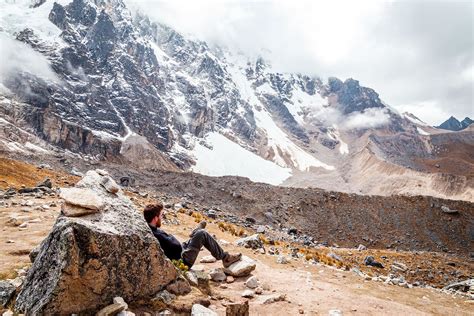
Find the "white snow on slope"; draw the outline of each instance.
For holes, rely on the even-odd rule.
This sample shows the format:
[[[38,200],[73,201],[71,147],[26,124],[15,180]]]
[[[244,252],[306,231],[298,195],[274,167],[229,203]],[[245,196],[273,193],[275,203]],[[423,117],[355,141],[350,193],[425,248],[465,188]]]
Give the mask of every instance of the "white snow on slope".
[[[341,138],[338,129],[336,125],[334,125],[332,131],[328,131],[328,136],[333,139],[338,141],[339,143],[339,151],[341,155],[344,155],[349,153],[349,148],[347,144]]]
[[[288,135],[281,129],[276,124],[264,106],[257,97],[254,90],[244,74],[242,69],[238,67],[239,61],[234,59],[230,56],[227,57],[233,66],[227,69],[231,75],[233,80],[240,92],[243,99],[252,106],[257,125],[266,132],[268,140],[268,146],[273,149],[275,154],[273,161],[283,167],[294,167],[302,171],[306,171],[312,167],[320,167],[329,170],[335,170],[334,166],[328,165],[320,161],[306,152],[289,139]],[[290,166],[280,154],[280,151],[290,159],[292,164]]]
[[[62,31],[49,21],[48,17],[55,2],[64,5],[69,4],[72,0],[64,0],[48,1],[36,8],[31,8],[32,0],[4,0],[0,2],[0,23],[3,27],[3,31],[10,34],[14,34],[27,28],[33,29],[35,33],[39,35],[41,39],[56,43],[62,46],[66,44],[64,42],[59,36]]]
[[[274,185],[278,185],[291,176],[291,169],[281,167],[245,149],[217,132],[210,132],[204,140],[214,148],[210,149],[198,143],[197,142],[192,153],[196,159],[196,165],[192,167],[192,171],[206,175],[213,176],[218,176],[231,175],[247,177],[254,182],[262,182]]]
[[[403,114],[402,112],[403,117],[407,119],[413,123],[420,125],[426,126],[430,126],[428,124],[422,121],[412,114],[408,112],[404,112]]]
[[[420,135],[424,135],[426,136],[431,134],[429,133],[418,127],[417,126],[417,130]]]

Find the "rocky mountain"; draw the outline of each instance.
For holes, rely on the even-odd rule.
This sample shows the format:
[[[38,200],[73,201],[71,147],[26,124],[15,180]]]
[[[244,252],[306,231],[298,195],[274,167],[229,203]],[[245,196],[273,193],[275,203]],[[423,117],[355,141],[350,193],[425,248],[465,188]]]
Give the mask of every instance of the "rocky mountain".
[[[189,170],[212,176],[235,175],[247,177],[254,181],[304,187],[310,186],[367,194],[417,193],[472,200],[474,195],[472,172],[474,164],[472,157],[466,159],[454,157],[460,167],[453,171],[452,164],[438,164],[448,139],[455,138],[460,152],[469,152],[474,143],[473,132],[445,138],[437,136],[441,131],[427,125],[410,115],[402,114],[385,104],[374,90],[361,86],[357,80],[330,78],[326,80],[302,74],[279,73],[263,58],[248,58],[245,54],[214,46],[182,34],[167,26],[150,20],[146,15],[129,11],[122,0],[67,0],[56,2],[51,1],[4,3],[1,33],[12,40],[26,44],[27,48],[47,60],[56,79],[52,80],[23,67],[7,76],[2,76],[0,103],[0,151],[21,154],[70,155],[90,162],[104,160],[145,169]]]
[[[468,117],[461,121],[457,120],[454,116],[451,116],[451,117],[440,125],[437,127],[439,128],[454,131],[459,131],[464,129],[471,125],[474,121]]]

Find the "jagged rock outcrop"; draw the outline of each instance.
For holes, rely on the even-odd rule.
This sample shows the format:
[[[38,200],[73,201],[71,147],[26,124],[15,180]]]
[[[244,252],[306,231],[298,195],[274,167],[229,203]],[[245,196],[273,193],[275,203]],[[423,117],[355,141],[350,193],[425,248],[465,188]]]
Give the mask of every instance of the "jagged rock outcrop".
[[[140,214],[129,200],[121,191],[110,193],[101,184],[107,176],[104,172],[89,171],[76,186],[75,190],[84,190],[89,194],[94,191],[101,205],[93,214],[76,217],[59,216],[50,234],[42,243],[37,256],[16,299],[15,309],[26,314],[49,314],[62,315],[82,312],[89,314],[96,312],[105,306],[117,296],[121,296],[127,301],[150,298],[177,278],[177,271],[171,262],[165,258],[159,245]],[[69,199],[62,209],[84,207],[79,200]],[[107,183],[114,180],[108,179]]]
[[[474,121],[468,117],[461,121],[458,120],[454,117],[452,116],[444,122],[437,127],[439,128],[454,131],[459,131],[465,129],[471,125]]]

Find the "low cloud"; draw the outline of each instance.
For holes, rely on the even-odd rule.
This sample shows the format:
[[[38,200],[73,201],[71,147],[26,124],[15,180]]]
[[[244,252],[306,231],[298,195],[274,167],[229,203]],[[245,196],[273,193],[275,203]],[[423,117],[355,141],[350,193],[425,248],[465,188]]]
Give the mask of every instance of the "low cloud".
[[[356,111],[349,114],[343,114],[336,106],[324,106],[322,107],[308,108],[310,121],[318,121],[322,123],[326,126],[330,126],[335,125],[342,129],[348,130],[351,129],[376,128],[388,124],[390,121],[390,110],[385,108],[369,108],[363,111]]]
[[[5,84],[8,79],[20,73],[28,73],[34,76],[47,80],[55,82],[59,82],[59,79],[52,69],[49,62],[45,56],[35,51],[29,46],[12,38],[6,34],[0,32],[0,56],[2,56],[2,63],[0,63],[0,88],[5,92]]]
[[[390,117],[389,113],[387,109],[375,108],[369,108],[362,112],[354,112],[349,115],[346,120],[342,122],[342,127],[346,129],[372,128],[379,127],[385,125],[390,122]]]
[[[474,115],[473,82],[474,53],[473,18],[474,6],[472,1],[427,0],[397,1],[340,0],[330,1],[227,1],[223,0],[181,1],[125,0],[135,8],[139,8],[153,19],[167,24],[181,32],[190,33],[212,44],[223,45],[253,55],[269,50],[270,54],[263,54],[278,72],[299,72],[323,77],[336,76],[342,79],[351,77],[360,81],[362,85],[375,89],[386,103],[402,110],[409,104],[417,116],[431,124],[438,124],[446,118],[444,113],[461,117]],[[417,106],[431,102],[432,107]]]

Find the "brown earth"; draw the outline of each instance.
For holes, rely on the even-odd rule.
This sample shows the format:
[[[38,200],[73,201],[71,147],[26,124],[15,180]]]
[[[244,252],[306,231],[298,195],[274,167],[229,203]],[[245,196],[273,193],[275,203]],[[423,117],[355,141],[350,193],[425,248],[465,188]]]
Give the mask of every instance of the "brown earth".
[[[31,164],[16,160],[3,157],[0,157],[0,189],[7,189],[10,187],[17,189],[21,189],[21,186],[32,187],[39,183],[47,177],[51,179],[57,186],[66,186],[73,184],[79,180],[79,177],[73,176],[67,173],[58,171],[54,171],[36,166]]]
[[[84,172],[91,168],[105,168],[117,179],[124,175],[129,175],[136,180],[135,191],[148,192],[165,200],[183,200],[193,203],[201,209],[221,209],[245,221],[246,216],[255,219],[256,224],[269,224],[275,228],[296,227],[300,232],[313,237],[316,241],[351,248],[363,244],[371,248],[416,251],[440,251],[465,256],[472,256],[474,223],[474,204],[470,202],[450,200],[424,196],[367,196],[328,191],[312,188],[308,189],[280,187],[259,183],[254,183],[243,177],[210,177],[188,172],[150,171],[146,172],[126,169],[122,166],[111,165],[103,166],[78,166]],[[21,180],[11,180],[17,185],[24,183],[32,184],[42,180],[45,172],[27,164],[0,158],[1,165],[15,164],[10,169],[16,172]],[[55,179],[72,184],[78,177],[66,176],[59,172]],[[458,214],[446,214],[441,211],[441,205],[460,211]],[[0,181],[9,177],[9,173],[3,171]],[[47,162],[56,167],[53,161]]]
[[[470,315],[472,308],[472,301],[467,301],[463,297],[446,294],[430,288],[415,288],[409,289],[372,281],[366,281],[352,272],[339,269],[320,263],[311,263],[304,258],[290,259],[290,263],[285,265],[276,263],[276,257],[236,246],[232,244],[237,238],[226,231],[219,229],[218,221],[209,220],[207,228],[217,239],[232,242],[225,246],[226,250],[234,252],[241,252],[257,261],[257,268],[252,274],[256,276],[265,289],[263,295],[276,294],[286,294],[287,300],[266,305],[258,303],[259,295],[249,301],[251,315],[296,315],[302,312],[307,315],[327,314],[329,310],[336,309],[340,310],[346,315],[362,314],[367,315],[427,315]],[[41,211],[32,209],[30,218],[40,218],[42,222],[29,224],[27,231],[6,224],[6,219],[13,213],[21,212],[19,204],[14,206],[0,209],[0,222],[3,232],[0,238],[0,279],[14,277],[18,268],[30,265],[27,253],[47,235],[59,213],[59,206]],[[472,274],[473,265],[464,263],[457,258],[449,258],[447,254],[421,253],[369,250],[358,252],[353,249],[341,249],[321,247],[318,251],[336,253],[342,257],[345,265],[356,266],[372,275],[386,275],[389,269],[368,268],[360,264],[360,259],[366,255],[372,255],[378,259],[384,254],[389,260],[383,263],[387,266],[394,260],[404,263],[411,267],[416,265],[428,269],[436,274],[447,269],[446,262],[450,261],[458,263],[457,269],[464,275]],[[225,303],[243,301],[241,294],[246,288],[244,284],[245,278],[236,278],[234,283],[221,285],[211,281],[210,308],[225,316]],[[165,230],[176,235],[178,239],[184,241],[196,224],[197,216],[189,216],[184,212],[167,212]],[[47,197],[40,199],[30,196],[21,196],[11,201],[32,200],[41,206],[53,202],[59,205],[58,197]],[[188,309],[194,296],[183,296],[172,306],[181,305],[183,310]],[[152,200],[130,193],[138,208]],[[220,262],[208,264],[200,264],[206,271],[220,266]],[[136,307],[136,302],[128,302],[132,310],[141,315],[140,311],[151,310]],[[282,242],[277,248],[289,258],[289,249]],[[210,253],[205,251],[200,254],[200,258]],[[15,243],[6,243],[12,239]]]
[[[244,178],[232,177],[207,177],[191,173],[156,172],[152,175],[140,178],[140,183],[158,195],[188,200],[205,208],[215,208],[225,210],[242,218],[251,217],[259,224],[271,224],[275,227],[293,227],[319,241],[346,247],[355,247],[361,243],[374,248],[386,249],[438,251],[468,255],[473,248],[472,233],[474,229],[474,204],[469,202],[449,200],[423,196],[365,196],[320,190],[311,188],[304,189],[296,188],[277,187],[259,183],[254,183]],[[443,205],[460,212],[457,214],[445,214],[440,210]]]

